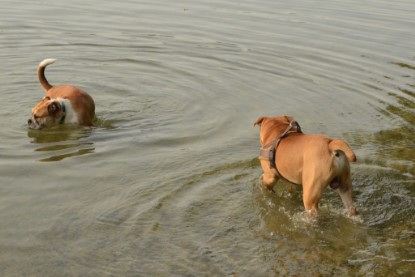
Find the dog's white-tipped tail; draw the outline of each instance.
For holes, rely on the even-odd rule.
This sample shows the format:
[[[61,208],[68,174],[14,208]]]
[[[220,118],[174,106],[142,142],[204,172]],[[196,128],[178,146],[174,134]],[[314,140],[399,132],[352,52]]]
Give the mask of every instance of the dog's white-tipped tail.
[[[54,63],[56,60],[57,59],[48,58],[46,59],[44,59],[39,65],[39,67],[45,67],[49,65]]]
[[[47,91],[51,88],[52,88],[52,86],[47,80],[44,73],[47,66],[54,63],[57,60],[55,59],[47,58],[49,59],[45,59],[38,65],[37,72],[39,80],[43,88]]]

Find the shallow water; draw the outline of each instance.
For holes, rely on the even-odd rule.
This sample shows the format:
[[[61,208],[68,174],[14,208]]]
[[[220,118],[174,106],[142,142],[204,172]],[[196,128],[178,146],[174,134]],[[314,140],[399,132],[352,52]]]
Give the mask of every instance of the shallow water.
[[[414,2],[410,1],[270,1],[166,1],[51,1],[1,1],[0,18],[1,65],[0,70],[1,98],[0,179],[0,271],[3,276],[344,276],[410,276],[415,268],[415,162],[413,134],[415,126]],[[259,146],[258,129],[251,126],[258,116],[292,114],[306,133],[320,133],[347,139],[359,160],[352,167],[355,202],[360,215],[353,219],[345,215],[340,198],[328,188],[321,201],[319,220],[311,221],[304,216],[300,189],[281,182],[273,195],[259,188],[261,171],[257,158]],[[68,83],[82,87],[94,97],[97,108],[97,119],[94,128],[77,128],[62,126],[48,130],[28,130],[26,123],[32,108],[43,94],[34,71],[39,62],[47,57],[59,59],[45,71],[51,84]]]

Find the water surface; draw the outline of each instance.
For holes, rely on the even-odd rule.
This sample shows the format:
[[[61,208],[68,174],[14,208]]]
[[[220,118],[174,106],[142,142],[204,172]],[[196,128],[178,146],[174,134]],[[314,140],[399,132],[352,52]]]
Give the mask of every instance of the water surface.
[[[384,276],[410,276],[415,268],[415,188],[414,184],[415,68],[414,3],[410,1],[279,1],[263,0],[225,1],[112,1],[2,1],[0,16],[1,98],[0,185],[0,271],[3,276]],[[355,201],[360,215],[354,219],[347,217],[337,194],[329,189],[323,194],[318,221],[310,222],[304,216],[300,189],[281,182],[272,195],[259,187],[261,171],[257,158],[259,146],[258,129],[251,127],[258,116],[292,114],[306,133],[320,133],[347,139],[359,158],[352,167]],[[44,94],[36,77],[36,66],[45,58],[59,59],[45,71],[51,84],[68,83],[82,87],[95,98],[98,120],[93,128],[75,128],[64,126],[47,130],[28,130],[26,125],[31,109]]]

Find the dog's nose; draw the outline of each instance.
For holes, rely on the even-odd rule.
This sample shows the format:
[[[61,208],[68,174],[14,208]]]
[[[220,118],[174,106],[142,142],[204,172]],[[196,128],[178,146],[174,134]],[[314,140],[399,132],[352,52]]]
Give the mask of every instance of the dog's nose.
[[[31,125],[32,123],[32,119],[28,119],[28,125]]]

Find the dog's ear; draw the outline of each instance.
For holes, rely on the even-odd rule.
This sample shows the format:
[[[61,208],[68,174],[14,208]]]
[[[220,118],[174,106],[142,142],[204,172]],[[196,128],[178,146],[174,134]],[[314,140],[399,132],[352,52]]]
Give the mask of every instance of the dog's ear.
[[[53,101],[53,102],[49,104],[48,108],[48,112],[51,114],[53,114],[61,110],[61,106],[60,105],[57,101]]]
[[[287,123],[289,123],[295,119],[293,117],[288,115],[284,115],[285,119],[286,119]]]
[[[266,117],[261,117],[259,118],[258,118],[254,124],[254,128],[256,125],[261,126],[262,122]]]

